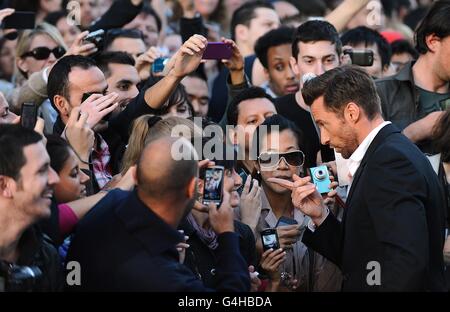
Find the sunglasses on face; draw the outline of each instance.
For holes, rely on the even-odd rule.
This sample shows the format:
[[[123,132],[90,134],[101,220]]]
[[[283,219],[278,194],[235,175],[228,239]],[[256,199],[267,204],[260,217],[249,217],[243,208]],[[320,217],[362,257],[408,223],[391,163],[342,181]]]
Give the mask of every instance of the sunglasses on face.
[[[38,47],[28,52],[24,53],[21,57],[32,57],[36,59],[37,60],[44,60],[49,58],[51,53],[58,59],[62,57],[66,52],[66,51],[63,47],[59,46],[53,49],[50,49],[46,47]]]
[[[284,153],[270,152],[265,152],[261,153],[258,157],[258,161],[259,165],[263,168],[272,168],[278,166],[282,158],[288,164],[292,166],[298,167],[303,166],[305,158],[304,153],[299,150]]]

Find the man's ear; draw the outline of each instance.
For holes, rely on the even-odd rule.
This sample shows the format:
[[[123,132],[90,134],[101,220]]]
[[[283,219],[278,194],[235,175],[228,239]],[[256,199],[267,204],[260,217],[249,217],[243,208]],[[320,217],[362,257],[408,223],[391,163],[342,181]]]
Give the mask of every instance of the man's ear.
[[[295,75],[301,78],[301,75],[299,67],[297,61],[295,57],[291,56],[290,59],[290,64],[293,71]]]
[[[425,37],[425,43],[428,48],[431,52],[436,52],[438,48],[438,46],[441,42],[441,38],[440,38],[434,34],[430,34]]]
[[[204,185],[204,180],[199,178],[197,180],[197,189],[199,194],[202,195],[203,195]]]
[[[66,116],[70,116],[70,106],[66,98],[60,95],[55,95],[53,99],[53,104],[54,102],[55,106],[61,115]]]
[[[235,30],[235,38],[237,43],[238,39],[240,41],[247,41],[248,39],[249,30],[248,27],[242,24],[237,24]]]
[[[351,103],[348,103],[344,111],[344,118],[349,121],[353,124],[357,123],[360,119],[361,115],[362,112],[360,107],[356,104],[353,102],[349,102]]]
[[[187,188],[187,194],[186,194],[189,199],[193,199],[195,196],[196,195],[195,192],[197,184],[197,177],[193,177],[190,181]]]
[[[12,198],[13,191],[15,188],[15,183],[13,179],[12,178],[1,175],[0,176],[0,193],[2,197],[10,199]]]

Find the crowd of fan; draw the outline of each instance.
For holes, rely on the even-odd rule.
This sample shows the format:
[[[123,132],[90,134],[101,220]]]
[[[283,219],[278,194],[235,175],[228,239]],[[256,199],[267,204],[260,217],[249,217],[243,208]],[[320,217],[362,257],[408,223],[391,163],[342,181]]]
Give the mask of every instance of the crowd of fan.
[[[306,175],[308,169],[325,163],[337,180],[335,153],[323,139],[302,95],[302,87],[312,78],[339,67],[359,68],[372,78],[380,100],[383,117],[394,124],[432,160],[438,157],[436,171],[445,193],[448,229],[450,205],[450,1],[404,0],[256,0],[85,0],[71,1],[51,0],[17,1],[1,1],[0,21],[17,11],[32,11],[36,13],[35,29],[2,29],[0,37],[0,291],[205,291],[340,291],[344,277],[336,264],[305,245],[301,240],[310,218],[294,207],[289,190],[270,182],[271,177],[292,180],[293,175]],[[206,181],[200,178],[205,169],[214,165],[224,167],[223,198],[220,207],[203,204],[200,199]],[[326,205],[335,216],[342,218],[344,206],[336,197],[346,199],[346,188],[333,181],[334,190],[325,196]],[[223,150],[232,146],[233,158],[220,153],[212,157],[202,156],[194,142],[199,137],[202,150],[208,146],[208,139],[218,139]],[[230,59],[202,60],[209,42],[223,42],[231,51]],[[281,160],[273,168],[251,157],[253,147],[259,156],[272,150],[269,143],[277,139]],[[22,126],[23,103],[34,103],[38,108],[38,118],[34,130]],[[280,249],[263,250],[260,231],[276,227]],[[177,143],[191,156],[191,160],[174,160],[172,146]],[[68,262],[81,265],[81,278],[70,283]],[[447,238],[442,253],[446,266],[450,264],[450,242]],[[104,29],[104,34],[99,41],[86,41],[86,35]],[[374,59],[369,66],[358,66],[357,54]],[[295,220],[297,224],[279,226],[278,221],[282,216]],[[179,125],[189,130],[175,136],[172,130]],[[214,137],[203,130],[209,126],[219,129]]]

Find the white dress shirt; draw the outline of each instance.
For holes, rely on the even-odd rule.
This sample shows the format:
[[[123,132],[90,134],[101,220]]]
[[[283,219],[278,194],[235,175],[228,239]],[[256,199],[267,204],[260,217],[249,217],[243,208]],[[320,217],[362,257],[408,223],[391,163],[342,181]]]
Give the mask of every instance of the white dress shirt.
[[[352,186],[352,182],[353,178],[361,163],[361,162],[365,155],[369,147],[377,135],[381,130],[383,128],[387,125],[392,123],[389,121],[385,121],[370,132],[353,153],[350,157],[348,163],[349,173],[351,177],[351,181],[348,190],[348,194]],[[316,228],[311,219],[308,225],[308,227],[313,233]],[[325,218],[329,215],[329,210],[327,209]]]

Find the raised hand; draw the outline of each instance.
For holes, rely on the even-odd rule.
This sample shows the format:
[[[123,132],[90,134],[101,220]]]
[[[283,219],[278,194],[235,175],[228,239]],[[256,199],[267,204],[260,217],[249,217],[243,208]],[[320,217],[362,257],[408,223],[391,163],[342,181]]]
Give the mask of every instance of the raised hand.
[[[249,174],[245,182],[243,190],[241,195],[240,208],[241,221],[249,226],[254,232],[261,214],[262,203],[261,202],[261,188],[258,184],[258,181],[254,179],[252,182],[252,178]],[[250,184],[253,184],[251,190],[250,189]]]
[[[176,54],[173,67],[170,72],[172,74],[176,77],[181,79],[190,73],[196,70],[202,60],[202,57],[207,45],[207,39],[203,36],[197,34],[190,37],[182,46]]]
[[[93,94],[89,97],[81,104],[80,108],[82,113],[88,113],[87,125],[92,129],[102,120],[102,118],[112,112],[118,107],[119,103],[117,102],[118,94],[114,92],[106,95],[97,94]]]
[[[221,234],[227,232],[234,232],[234,216],[233,209],[229,203],[230,199],[230,194],[224,190],[223,195],[222,205],[218,209],[215,204],[209,204],[209,220],[212,228],[217,234]]]
[[[88,113],[81,113],[81,107],[76,107],[72,109],[70,116],[66,125],[65,132],[62,134],[78,156],[80,161],[85,163],[89,162],[89,158],[94,144],[94,133],[90,126],[87,123],[88,117],[89,117]]]
[[[73,43],[65,55],[65,56],[70,55],[77,55],[88,56],[92,54],[97,52],[98,50],[95,44],[93,43],[86,43],[86,44],[83,42],[84,38],[90,33],[87,31],[85,31],[79,34],[78,34]]]
[[[294,206],[299,209],[305,214],[311,217],[313,221],[317,226],[321,224],[325,216],[325,211],[326,207],[324,201],[322,197],[318,192],[315,185],[309,181],[312,179],[309,177],[302,178],[294,174],[293,177],[294,182],[288,181],[283,179],[275,178],[269,178],[267,182],[275,183],[292,191],[292,202]]]

